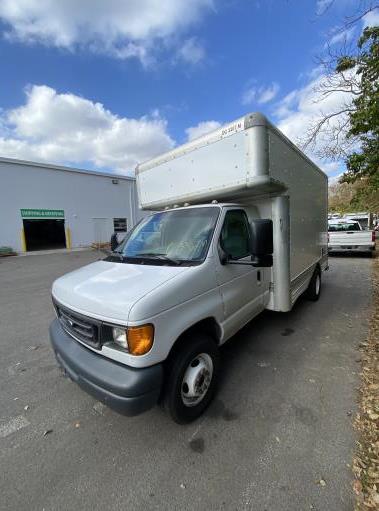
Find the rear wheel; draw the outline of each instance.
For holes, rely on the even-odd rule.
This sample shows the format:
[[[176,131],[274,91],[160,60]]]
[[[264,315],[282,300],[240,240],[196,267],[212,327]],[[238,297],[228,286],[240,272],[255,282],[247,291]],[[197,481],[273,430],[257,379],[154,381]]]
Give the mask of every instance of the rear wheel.
[[[319,298],[321,291],[321,272],[319,267],[316,267],[316,268],[313,274],[308,287],[305,293],[305,297],[309,300],[313,301],[317,301]]]
[[[218,347],[211,337],[202,333],[194,333],[176,354],[171,362],[167,375],[163,400],[164,406],[175,422],[182,424],[190,422],[199,417],[212,400],[216,390],[220,364]]]

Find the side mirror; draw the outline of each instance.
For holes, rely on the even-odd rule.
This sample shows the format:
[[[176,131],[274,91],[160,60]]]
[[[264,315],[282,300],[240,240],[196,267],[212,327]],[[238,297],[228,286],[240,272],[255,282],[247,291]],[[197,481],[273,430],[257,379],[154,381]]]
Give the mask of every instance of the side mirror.
[[[273,224],[271,219],[256,219],[251,221],[250,228],[251,226],[251,247],[252,259],[254,266],[263,267],[272,267],[273,263]]]
[[[110,240],[110,247],[112,252],[116,249],[119,244],[118,242],[117,235],[116,233],[113,233]]]
[[[218,250],[219,256],[221,265],[226,265],[229,261],[229,257],[227,253],[225,251],[221,246],[219,243]]]
[[[273,265],[273,256],[271,255],[267,255],[263,256],[252,256],[252,265],[256,267],[272,267]]]

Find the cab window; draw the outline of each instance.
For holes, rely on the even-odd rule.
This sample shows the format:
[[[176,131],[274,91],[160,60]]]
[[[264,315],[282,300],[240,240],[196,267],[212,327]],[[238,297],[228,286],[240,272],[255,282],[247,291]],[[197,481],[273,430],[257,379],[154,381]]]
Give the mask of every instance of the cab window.
[[[244,211],[240,210],[232,210],[227,212],[225,218],[221,233],[220,240],[221,248],[233,259],[240,259],[249,255],[250,254],[249,245],[250,247],[249,226],[247,217]]]
[[[329,224],[328,229],[329,232],[338,232],[355,231],[359,231],[361,230],[359,225],[357,221],[353,223],[343,223]]]

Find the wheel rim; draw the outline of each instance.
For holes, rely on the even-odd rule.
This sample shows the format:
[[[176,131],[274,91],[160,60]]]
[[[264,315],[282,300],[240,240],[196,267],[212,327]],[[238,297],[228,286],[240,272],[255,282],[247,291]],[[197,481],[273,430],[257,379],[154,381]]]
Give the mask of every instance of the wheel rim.
[[[192,359],[186,370],[182,381],[181,390],[181,396],[184,405],[188,407],[196,406],[198,404],[203,400],[209,389],[212,380],[213,372],[213,362],[211,357],[206,353],[201,353]]]
[[[315,287],[316,295],[319,295],[320,291],[321,283],[320,277],[318,274],[316,278]]]

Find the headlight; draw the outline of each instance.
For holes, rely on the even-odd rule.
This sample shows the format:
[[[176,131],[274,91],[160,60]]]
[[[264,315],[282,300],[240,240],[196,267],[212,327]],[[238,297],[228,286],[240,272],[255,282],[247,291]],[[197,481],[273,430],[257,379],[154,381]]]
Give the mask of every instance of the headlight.
[[[123,348],[128,351],[128,349],[127,334],[126,329],[118,327],[113,327],[112,330],[113,338],[114,342]]]
[[[132,355],[138,356],[146,354],[152,347],[154,339],[154,328],[152,324],[147,324],[145,325],[125,328],[119,327],[112,327],[112,334],[114,342]]]

